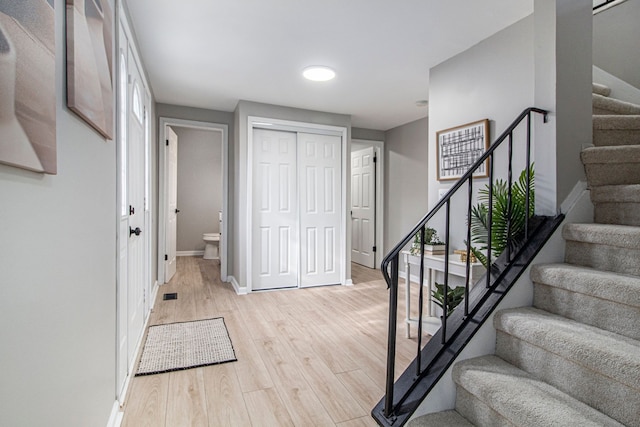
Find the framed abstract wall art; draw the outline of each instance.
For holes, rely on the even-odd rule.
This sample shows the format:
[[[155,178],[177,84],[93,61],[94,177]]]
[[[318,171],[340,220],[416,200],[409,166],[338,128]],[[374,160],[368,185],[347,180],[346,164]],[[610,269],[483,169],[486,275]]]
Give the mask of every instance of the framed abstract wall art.
[[[437,146],[437,179],[441,181],[444,180],[456,180],[462,177],[469,169],[485,152],[489,146],[489,119],[482,120],[436,132]],[[487,159],[483,164],[472,176],[477,178],[488,177],[488,172],[489,160]]]
[[[113,86],[112,82],[113,64],[112,49],[113,17],[108,0],[66,0],[67,41],[67,106],[103,136],[108,139],[113,139]]]
[[[55,66],[55,29],[54,0],[0,0],[0,162],[29,170],[51,174],[57,174]]]

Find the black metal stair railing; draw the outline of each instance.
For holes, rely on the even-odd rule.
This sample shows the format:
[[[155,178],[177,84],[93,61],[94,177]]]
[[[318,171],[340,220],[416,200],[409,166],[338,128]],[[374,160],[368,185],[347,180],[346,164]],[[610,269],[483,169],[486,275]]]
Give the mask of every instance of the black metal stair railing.
[[[488,175],[488,236],[492,235],[494,173],[498,150],[503,144],[507,145],[506,159],[499,158],[506,161],[507,187],[507,206],[510,211],[512,204],[514,135],[521,136],[520,124],[526,122],[526,140],[523,154],[525,165],[526,183],[530,182],[532,171],[531,151],[532,121],[534,114],[542,115],[546,124],[548,111],[532,107],[524,110],[464,175],[452,187],[440,200],[386,256],[382,262],[381,269],[390,291],[386,384],[382,416],[388,420],[388,425],[393,424],[396,412],[410,392],[406,389],[404,395],[395,396],[395,370],[399,281],[399,259],[404,248],[418,235],[420,246],[420,272],[419,276],[417,356],[413,364],[415,368],[413,382],[417,382],[429,368],[428,364],[436,359],[422,357],[422,334],[424,295],[424,259],[425,228],[436,215],[444,216],[444,285],[440,331],[435,335],[441,338],[441,352],[446,351],[450,345],[460,346],[460,342],[453,344],[459,329],[470,314],[477,308],[478,304],[471,306],[470,302],[481,301],[484,297],[476,298],[479,289],[474,289],[474,298],[470,298],[470,275],[472,252],[471,219],[474,193],[473,182],[473,173],[489,160]],[[463,312],[448,313],[449,275],[449,268],[452,226],[459,229],[466,226],[466,270]],[[451,222],[451,209],[452,199],[465,185],[467,190],[466,201],[466,225]],[[512,259],[512,251],[518,250],[511,240],[511,211],[507,215],[506,233],[507,241],[506,249],[500,259],[501,264]],[[483,289],[489,294],[497,282],[499,276],[489,271],[480,281],[485,281]],[[489,237],[486,253],[487,265],[492,267],[492,239]],[[526,185],[525,204],[527,217],[532,201],[529,185]],[[525,221],[525,241],[529,236],[531,231],[527,221]],[[455,316],[452,322],[447,322],[451,316]]]
[[[594,1],[593,12],[597,11],[602,8],[607,6],[615,2],[619,2],[619,0],[600,0],[598,1]]]

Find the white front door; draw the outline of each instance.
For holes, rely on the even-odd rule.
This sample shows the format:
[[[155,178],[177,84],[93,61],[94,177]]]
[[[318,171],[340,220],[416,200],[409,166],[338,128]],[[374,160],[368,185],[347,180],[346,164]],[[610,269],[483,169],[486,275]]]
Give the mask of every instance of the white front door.
[[[128,145],[128,186],[127,190],[129,210],[129,232],[127,254],[127,295],[127,308],[128,363],[131,367],[135,360],[137,345],[142,334],[144,322],[144,301],[145,243],[143,235],[151,230],[144,230],[144,182],[145,161],[144,100],[144,88],[139,69],[133,57],[130,52],[128,62],[129,66],[130,84],[127,121],[128,127],[127,139]]]
[[[255,129],[253,133],[253,153],[252,238],[250,261],[252,265],[252,290],[258,290],[293,287],[298,286],[298,224],[297,220],[298,208],[296,175],[296,133],[289,132]]]
[[[370,268],[375,268],[375,253],[373,249],[375,245],[375,202],[375,165],[374,160],[375,156],[374,147],[369,147],[351,153],[351,207],[352,229],[351,257],[352,261]]]
[[[120,30],[120,46],[118,56],[118,137],[118,175],[117,179],[118,185],[118,247],[117,284],[118,288],[117,305],[117,336],[118,342],[117,365],[117,390],[118,396],[122,404],[122,393],[127,378],[129,365],[128,360],[128,308],[128,281],[127,268],[129,235],[128,178],[127,120],[128,116],[128,72],[127,68],[128,58],[128,42]]]
[[[300,287],[334,284],[340,283],[342,267],[342,259],[340,251],[342,206],[341,199],[341,137],[315,134],[298,133],[298,170],[300,218]]]
[[[165,258],[165,284],[172,278],[176,271],[176,259],[177,215],[178,211],[177,206],[177,167],[178,145],[178,137],[171,127],[166,126],[166,148],[167,170],[167,220]]]

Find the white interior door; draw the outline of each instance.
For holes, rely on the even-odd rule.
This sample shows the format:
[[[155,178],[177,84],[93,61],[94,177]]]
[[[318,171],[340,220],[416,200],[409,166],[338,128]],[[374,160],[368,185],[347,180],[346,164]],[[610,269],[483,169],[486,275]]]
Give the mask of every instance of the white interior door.
[[[252,290],[258,290],[293,287],[298,286],[298,207],[296,177],[296,133],[290,132],[254,129],[253,137],[252,243],[251,247],[252,279]]]
[[[166,224],[165,273],[165,282],[168,282],[172,278],[176,271],[176,259],[177,215],[178,211],[177,206],[177,167],[178,145],[178,137],[171,127],[166,126],[166,148],[167,170],[166,174],[167,178],[167,203]]]
[[[342,268],[342,259],[340,251],[341,231],[341,214],[342,210],[341,195],[341,137],[315,134],[298,133],[298,180],[300,187],[299,196],[300,214],[299,218],[300,228],[300,277],[299,282],[301,287],[335,284],[340,283]]]
[[[127,283],[127,309],[128,363],[131,367],[135,360],[137,344],[142,334],[144,322],[144,300],[145,242],[142,233],[150,230],[143,230],[144,224],[144,176],[145,166],[144,157],[145,153],[144,112],[144,88],[139,70],[136,63],[129,53],[129,65],[130,83],[128,116],[127,120],[128,126],[127,140],[128,144],[128,184],[127,193],[129,208],[129,233],[127,253]]]
[[[128,156],[127,139],[128,95],[128,72],[127,68],[128,58],[128,43],[121,29],[120,34],[120,47],[118,55],[118,173],[117,181],[118,185],[118,265],[117,328],[118,341],[117,370],[117,392],[122,404],[121,396],[126,380],[129,366],[128,359],[128,326],[128,291],[127,287],[128,283],[127,267],[129,231],[128,226],[129,222],[128,191],[128,171],[127,162]]]
[[[375,268],[375,253],[373,249],[375,245],[375,165],[374,161],[375,155],[374,147],[369,147],[351,153],[351,209],[352,227],[351,260],[357,263],[371,268]]]

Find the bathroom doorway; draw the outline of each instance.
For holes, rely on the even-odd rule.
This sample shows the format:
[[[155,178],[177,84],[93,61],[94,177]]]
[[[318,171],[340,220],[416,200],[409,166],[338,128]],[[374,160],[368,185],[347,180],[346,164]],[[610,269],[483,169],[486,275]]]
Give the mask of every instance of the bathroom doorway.
[[[222,280],[227,281],[227,256],[228,228],[227,224],[228,188],[228,125],[160,117],[159,173],[159,228],[158,273],[159,283],[167,283],[170,279],[174,270],[176,256],[203,256],[205,245],[203,233],[219,233],[218,250]]]

